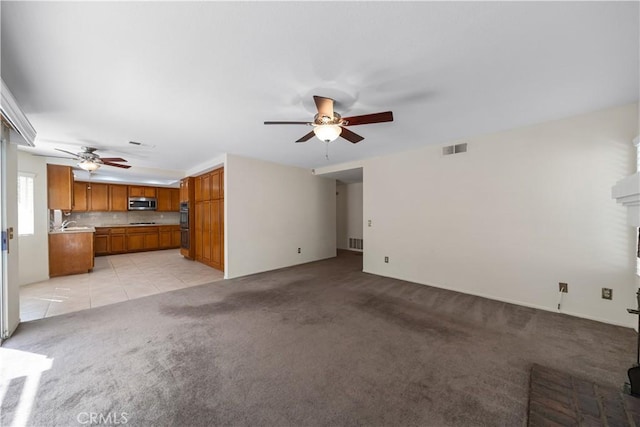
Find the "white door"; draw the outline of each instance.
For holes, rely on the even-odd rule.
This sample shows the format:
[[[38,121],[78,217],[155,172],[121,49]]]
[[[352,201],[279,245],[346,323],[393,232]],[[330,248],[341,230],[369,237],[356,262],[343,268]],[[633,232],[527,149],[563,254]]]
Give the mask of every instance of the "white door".
[[[10,134],[8,127],[2,126],[0,141],[0,229],[2,236],[0,263],[0,278],[1,282],[0,293],[0,340],[7,339],[19,324],[19,300],[17,220],[18,215],[17,204],[17,146],[9,142]]]

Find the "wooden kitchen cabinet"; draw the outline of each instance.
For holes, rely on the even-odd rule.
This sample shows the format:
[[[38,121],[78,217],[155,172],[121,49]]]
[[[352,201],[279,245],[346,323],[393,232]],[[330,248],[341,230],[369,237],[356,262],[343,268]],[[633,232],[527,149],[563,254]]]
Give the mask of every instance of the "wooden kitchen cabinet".
[[[157,188],[157,211],[167,211],[178,212],[180,203],[180,190],[172,188]]]
[[[219,197],[220,199],[224,199],[224,169],[220,169],[219,178]]]
[[[159,241],[159,235],[157,231],[153,233],[151,233],[145,234],[144,246],[145,250],[151,250],[158,249],[160,248]]]
[[[128,211],[128,186],[122,185],[83,182],[78,181],[73,184],[74,191],[73,192],[73,212],[80,212],[91,211],[96,212],[119,211]]]
[[[157,211],[170,211],[171,207],[171,196],[169,188],[157,188]]]
[[[96,256],[103,255],[107,255],[110,253],[109,242],[110,244],[109,228],[96,227],[94,242],[94,250]]]
[[[109,184],[109,211],[128,211],[128,186],[124,185]]]
[[[205,264],[220,270],[224,270],[224,179],[223,168],[195,177],[195,205],[194,238],[192,242],[195,248],[195,259]]]
[[[89,208],[89,197],[87,189],[87,183],[83,182],[74,182],[73,187],[73,205],[72,210],[75,212],[86,212]]]
[[[178,212],[179,212],[180,208],[180,190],[178,189],[172,188],[171,191],[171,211]]]
[[[92,270],[94,266],[94,232],[59,232],[49,234],[49,276],[54,277],[88,272]]]
[[[199,176],[194,178],[194,199],[196,203],[199,202],[203,201],[203,188],[202,190],[203,182],[203,176]]]
[[[130,227],[126,229],[127,248],[127,252],[146,250],[152,250],[159,249],[159,231],[158,227],[146,227]]]
[[[209,197],[213,200],[219,199],[220,197],[220,180],[220,175],[221,171],[219,170],[215,170],[210,173],[210,190],[211,196]]]
[[[127,252],[140,251],[145,249],[144,244],[144,234],[134,234],[132,235],[127,235]]]
[[[171,247],[175,248],[179,248],[181,245],[181,231],[179,226],[176,226],[172,229],[171,234]]]
[[[166,225],[164,226],[159,226],[159,246],[161,249],[172,248],[180,248],[180,225]]]
[[[108,184],[93,183],[89,183],[88,187],[89,197],[89,211],[109,211],[109,195]]]
[[[73,175],[71,167],[58,165],[47,164],[47,180],[48,196],[47,203],[48,209],[54,209],[66,211],[70,211],[73,206]]]
[[[95,248],[95,256],[123,253],[175,248],[180,248],[180,225],[163,225],[157,226],[96,227]]]
[[[194,202],[194,197],[193,193],[194,189],[194,177],[188,177],[181,179],[180,183],[179,196],[179,202]]]
[[[166,248],[170,248],[171,246],[171,232],[164,231],[160,231],[159,234],[159,248],[165,249]]]
[[[124,228],[110,228],[110,253],[115,254],[120,253],[124,253],[127,251],[126,244],[126,236]]]
[[[109,211],[109,185],[97,183],[79,182],[74,182],[74,197],[73,210],[74,212],[97,211]]]
[[[152,198],[157,197],[156,187],[140,186],[129,186],[129,197],[148,197]]]

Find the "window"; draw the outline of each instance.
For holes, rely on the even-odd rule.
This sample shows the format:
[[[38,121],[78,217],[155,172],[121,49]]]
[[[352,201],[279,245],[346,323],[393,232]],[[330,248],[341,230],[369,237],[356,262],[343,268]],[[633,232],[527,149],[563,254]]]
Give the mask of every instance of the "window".
[[[35,219],[34,214],[34,176],[35,175],[21,172],[18,175],[18,235],[34,235],[34,223]]]

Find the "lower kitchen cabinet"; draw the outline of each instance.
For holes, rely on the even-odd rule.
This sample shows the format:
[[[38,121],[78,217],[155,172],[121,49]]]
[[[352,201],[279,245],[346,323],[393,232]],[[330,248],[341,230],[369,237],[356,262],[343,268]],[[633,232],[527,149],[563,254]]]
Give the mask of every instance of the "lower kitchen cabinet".
[[[98,233],[98,229],[96,229],[96,233],[94,241],[94,248],[96,256],[101,255],[108,255],[110,251],[109,246],[109,234]]]
[[[179,227],[175,227],[171,232],[172,237],[171,238],[171,247],[175,247],[177,248],[181,247],[181,231]]]
[[[145,250],[151,250],[158,249],[160,248],[159,243],[159,237],[158,232],[154,232],[156,233],[149,233],[144,235],[145,239],[144,240]]]
[[[146,226],[124,227],[96,227],[95,252],[96,256],[122,253],[146,251],[176,248],[180,248],[180,230],[179,225],[168,225],[164,226]]]
[[[49,276],[54,277],[82,273],[86,273],[92,270],[94,266],[94,232],[59,232],[49,234]]]
[[[172,233],[170,228],[168,227],[160,227],[159,230],[159,247],[162,248],[168,248],[172,247]]]
[[[118,227],[116,228],[110,228],[110,253],[113,254],[124,253],[127,251],[126,246],[126,227]]]
[[[126,235],[127,239],[126,243],[127,252],[136,251],[140,251],[145,249],[144,240],[144,234],[134,234],[132,235]]]

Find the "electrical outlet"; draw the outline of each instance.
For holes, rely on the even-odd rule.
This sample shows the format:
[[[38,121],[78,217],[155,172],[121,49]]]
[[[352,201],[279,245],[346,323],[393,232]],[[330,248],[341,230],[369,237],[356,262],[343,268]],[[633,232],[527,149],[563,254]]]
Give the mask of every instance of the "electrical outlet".
[[[302,253],[301,252],[301,248],[298,248],[297,251],[298,254]]]
[[[371,227],[372,225],[372,220],[368,220],[368,227]]]
[[[568,293],[568,285],[567,283],[559,282],[559,291],[563,293]]]
[[[389,257],[387,256],[384,257],[384,262],[387,263],[389,263]]]
[[[602,288],[602,299],[612,300],[612,289],[610,288]]]

